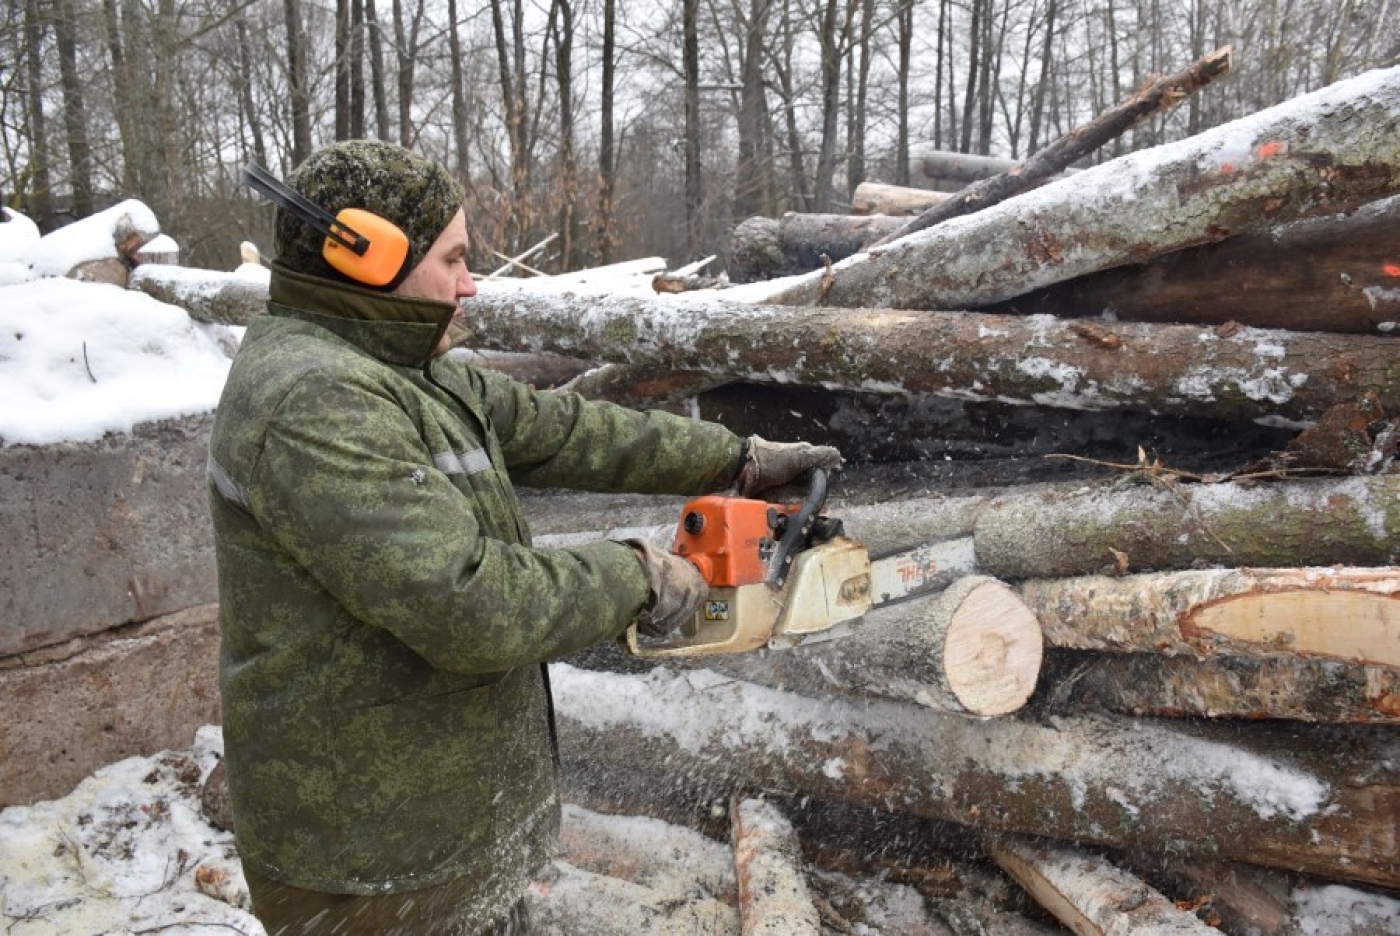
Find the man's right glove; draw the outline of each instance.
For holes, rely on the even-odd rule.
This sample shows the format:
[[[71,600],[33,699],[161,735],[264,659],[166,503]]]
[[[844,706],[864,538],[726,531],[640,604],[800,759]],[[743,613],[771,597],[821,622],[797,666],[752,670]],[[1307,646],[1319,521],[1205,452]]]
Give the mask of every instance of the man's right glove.
[[[624,541],[635,550],[647,573],[650,595],[636,621],[639,633],[652,638],[665,637],[693,619],[702,603],[708,596],[708,586],[698,569],[688,560],[661,550],[645,539],[637,538]]]

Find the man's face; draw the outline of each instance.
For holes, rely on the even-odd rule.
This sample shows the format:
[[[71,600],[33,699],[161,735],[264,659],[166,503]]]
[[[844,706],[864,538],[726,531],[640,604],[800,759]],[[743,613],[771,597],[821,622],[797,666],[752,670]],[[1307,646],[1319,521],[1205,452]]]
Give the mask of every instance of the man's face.
[[[468,239],[464,210],[459,210],[439,235],[427,253],[395,290],[395,294],[407,297],[431,299],[451,303],[476,295],[476,286],[467,266]]]
[[[395,290],[394,294],[407,297],[429,299],[452,303],[474,296],[478,290],[467,266],[468,238],[464,211],[460,209],[438,237],[426,255]],[[445,335],[432,355],[439,355],[448,351],[448,339]]]

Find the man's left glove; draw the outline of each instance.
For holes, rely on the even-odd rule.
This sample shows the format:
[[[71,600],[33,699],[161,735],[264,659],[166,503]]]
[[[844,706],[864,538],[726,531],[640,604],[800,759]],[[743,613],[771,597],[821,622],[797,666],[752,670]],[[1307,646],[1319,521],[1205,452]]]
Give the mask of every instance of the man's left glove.
[[[754,434],[746,440],[744,460],[737,479],[736,488],[738,495],[745,498],[762,497],[770,501],[779,501],[802,497],[805,492],[797,488],[809,478],[813,469],[820,468],[830,473],[839,467],[842,461],[839,451],[832,446],[814,445],[805,442],[791,443],[770,442]]]
[[[634,549],[647,572],[650,595],[636,621],[639,633],[652,638],[665,637],[693,619],[702,603],[708,596],[708,585],[694,564],[679,556],[663,551],[644,539],[636,538],[623,541]]]

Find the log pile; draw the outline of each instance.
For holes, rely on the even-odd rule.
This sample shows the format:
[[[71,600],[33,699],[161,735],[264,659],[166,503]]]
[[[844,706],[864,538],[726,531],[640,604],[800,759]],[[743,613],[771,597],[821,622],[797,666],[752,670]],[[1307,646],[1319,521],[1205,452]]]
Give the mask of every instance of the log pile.
[[[818,399],[876,400],[894,435],[945,437],[976,421],[1011,430],[1013,438],[965,437],[960,462],[985,464],[992,486],[939,490],[939,470],[917,465],[895,479],[874,450],[851,447],[828,510],[875,553],[936,541],[961,558],[945,595],[874,610],[844,638],[790,649],[645,667],[610,649],[580,656],[556,678],[562,762],[570,796],[596,809],[649,812],[732,838],[756,885],[815,933],[793,857],[832,854],[819,814],[880,816],[881,829],[935,829],[979,856],[1075,932],[1300,932],[1288,888],[1328,882],[1400,899],[1400,245],[1394,234],[1400,191],[1400,69],[1371,74],[1162,149],[1133,154],[833,263],[819,238],[851,237],[866,247],[909,219],[844,219],[786,217],[769,228],[812,226],[803,278],[651,298],[482,292],[472,306],[473,347],[607,363],[577,387],[633,405],[657,404],[787,436],[832,440],[832,421],[812,429]],[[1036,630],[1035,655],[951,654],[938,623],[951,601],[985,640],[1009,614]],[[625,527],[667,541],[672,528],[647,509],[608,500],[591,522],[544,532],[546,546]],[[982,710],[949,688],[975,665],[991,687],[1031,670],[1034,690]],[[935,862],[909,857],[898,874],[935,895]],[[990,465],[1030,456],[1042,467],[1007,487]],[[1173,462],[1150,450],[1137,432],[1171,438]],[[758,795],[785,806],[786,821],[753,806]],[[746,899],[759,933],[766,908]],[[988,603],[967,615],[970,594]]]
[[[457,353],[537,385],[723,420],[738,431],[840,443],[849,460],[827,510],[876,555],[931,542],[947,580],[943,593],[875,610],[836,640],[720,658],[636,661],[615,648],[594,649],[553,668],[562,772],[569,800],[595,810],[666,817],[730,842],[735,861],[735,904],[690,900],[682,931],[853,932],[860,912],[836,898],[824,873],[853,868],[916,887],[956,932],[1049,932],[1051,917],[1077,932],[1300,933],[1299,895],[1337,886],[1400,912],[1400,252],[1394,233],[1400,214],[1400,69],[1372,74],[1171,146],[1125,157],[986,205],[1005,180],[883,217],[759,219],[801,247],[791,280],[720,289],[695,266],[664,274],[638,267],[657,294],[609,292],[598,270],[544,291],[486,282],[468,309],[473,334]],[[556,493],[524,498],[541,546],[640,534],[668,546],[679,503],[578,496],[562,526]],[[244,322],[266,299],[262,281],[237,276],[195,301],[172,270],[145,266],[129,282],[215,321]],[[1043,913],[962,920],[951,898],[997,880]],[[601,893],[636,916],[634,932],[675,901],[582,876],[555,885]],[[980,208],[877,247],[918,213],[953,203]]]

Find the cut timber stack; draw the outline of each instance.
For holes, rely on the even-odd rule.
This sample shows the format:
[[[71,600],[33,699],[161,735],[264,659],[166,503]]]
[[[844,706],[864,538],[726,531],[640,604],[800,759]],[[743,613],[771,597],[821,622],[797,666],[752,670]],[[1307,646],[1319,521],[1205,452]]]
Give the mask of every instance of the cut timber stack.
[[[704,828],[728,811],[740,849],[761,850],[750,802],[758,794],[951,830],[1075,932],[1202,932],[1202,920],[1226,932],[1298,933],[1288,887],[1325,881],[1400,900],[1400,249],[1393,235],[1400,184],[1400,68],[1355,79],[1179,143],[1113,160],[827,266],[817,234],[805,244],[813,271],[796,280],[648,299],[480,293],[470,316],[480,347],[607,362],[587,383],[601,395],[708,415],[711,400],[748,394],[756,409],[785,409],[795,389],[909,401],[936,398],[989,420],[1018,407],[1050,427],[1064,417],[1099,426],[1121,453],[1113,462],[1070,449],[1032,478],[1063,482],[930,495],[913,468],[913,498],[873,465],[850,464],[827,509],[876,554],[931,539],[961,539],[967,547],[949,596],[976,580],[997,583],[1044,643],[1032,693],[981,712],[947,691],[947,656],[921,642],[936,631],[930,598],[872,612],[848,637],[794,649],[644,668],[611,651],[580,658],[556,680],[561,751],[569,794],[600,809],[647,810]],[[1176,453],[1209,468],[1165,464],[1123,434],[1118,414],[1235,427]],[[666,540],[654,514],[629,516],[612,501],[591,528],[644,527]],[[846,220],[841,235],[868,245],[906,219]],[[1280,435],[1222,466],[1229,436],[1260,438],[1262,424]],[[767,819],[783,840],[768,875],[790,868],[793,849],[782,822]],[[767,228],[836,224],[793,215]],[[801,906],[800,889],[771,884]],[[1033,430],[1023,449],[1039,457]]]

